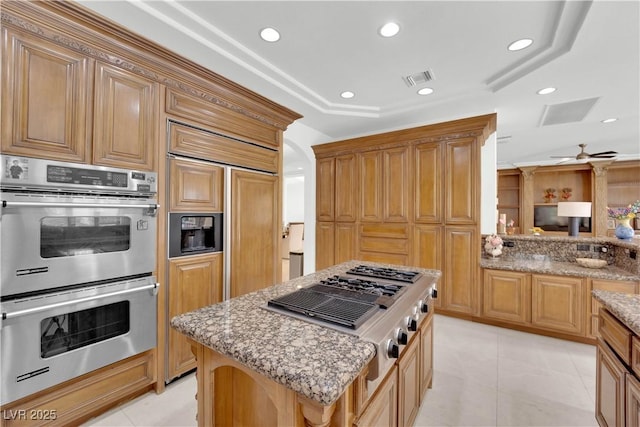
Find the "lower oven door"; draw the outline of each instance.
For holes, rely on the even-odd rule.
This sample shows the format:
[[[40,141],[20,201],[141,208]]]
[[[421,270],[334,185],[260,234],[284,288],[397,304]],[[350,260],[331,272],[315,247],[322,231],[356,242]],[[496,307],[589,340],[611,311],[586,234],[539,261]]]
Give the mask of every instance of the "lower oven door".
[[[0,332],[1,374],[1,401],[2,405],[155,347],[156,341],[157,284],[153,276],[88,287],[23,299],[2,302],[2,322]]]

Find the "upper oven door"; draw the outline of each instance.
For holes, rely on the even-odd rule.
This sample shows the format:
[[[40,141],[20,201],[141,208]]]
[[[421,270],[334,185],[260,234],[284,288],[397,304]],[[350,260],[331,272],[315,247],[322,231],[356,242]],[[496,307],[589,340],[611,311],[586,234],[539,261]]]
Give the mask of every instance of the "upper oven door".
[[[3,206],[0,224],[1,258],[1,293],[3,297],[25,293],[47,290],[63,286],[153,272],[155,268],[156,236],[157,223],[156,218],[157,205],[154,200],[127,198],[15,193],[2,193]]]

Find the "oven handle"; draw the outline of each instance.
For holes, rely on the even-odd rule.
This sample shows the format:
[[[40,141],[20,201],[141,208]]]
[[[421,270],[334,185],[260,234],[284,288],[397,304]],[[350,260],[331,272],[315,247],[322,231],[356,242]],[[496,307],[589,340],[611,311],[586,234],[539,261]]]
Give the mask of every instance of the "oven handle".
[[[161,206],[158,204],[128,204],[106,203],[79,203],[57,202],[18,202],[2,200],[2,208],[15,207],[69,207],[76,208],[80,207],[93,208],[134,208],[153,209],[157,209]]]
[[[49,310],[55,308],[62,307],[79,303],[87,302],[114,296],[140,292],[146,290],[152,290],[152,295],[157,295],[158,291],[159,283],[152,284],[131,289],[127,289],[104,294],[75,299],[68,301],[45,305],[28,309],[7,313],[2,313],[2,318],[3,320],[15,318],[26,315]]]

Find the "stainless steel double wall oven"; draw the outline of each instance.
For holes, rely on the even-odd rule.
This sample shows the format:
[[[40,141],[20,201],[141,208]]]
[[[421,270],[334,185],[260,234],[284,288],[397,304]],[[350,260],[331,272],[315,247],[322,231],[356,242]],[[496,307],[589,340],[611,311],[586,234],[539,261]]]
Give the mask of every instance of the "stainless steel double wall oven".
[[[0,223],[0,300],[1,404],[7,403],[155,347],[156,341],[157,283],[153,274],[156,264],[157,173],[153,173],[4,155],[0,155],[0,181],[2,204]]]

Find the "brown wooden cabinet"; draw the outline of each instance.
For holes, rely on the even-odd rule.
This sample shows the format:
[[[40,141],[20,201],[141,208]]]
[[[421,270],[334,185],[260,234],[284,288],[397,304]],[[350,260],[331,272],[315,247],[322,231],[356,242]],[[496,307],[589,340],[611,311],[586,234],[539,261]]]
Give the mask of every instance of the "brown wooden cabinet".
[[[622,363],[603,341],[600,339],[597,347],[596,370],[596,419],[601,426],[606,427],[613,427],[624,426],[625,422],[625,375],[626,369]]]
[[[358,247],[357,236],[357,229],[356,224],[352,223],[336,222],[335,225],[335,249],[334,251],[335,255],[333,263],[336,264],[355,259],[357,256]]]
[[[157,125],[158,121],[158,83],[108,64],[102,63],[78,52],[52,42],[10,29],[3,28],[3,59],[4,65],[2,119],[2,149],[4,153],[59,160],[143,170],[156,170]]]
[[[479,182],[479,160],[480,156],[479,145],[475,137],[466,137],[446,142],[445,148],[444,171],[444,182],[445,208],[444,215],[446,224],[474,224],[478,222],[479,216],[479,195],[480,191]]]
[[[626,408],[625,413],[626,423],[626,427],[640,427],[640,382],[634,375],[627,373],[625,378],[626,388],[625,392],[626,396]]]
[[[215,253],[177,258],[169,260],[169,266],[168,305],[169,319],[180,314],[222,301],[223,297],[223,253]],[[196,367],[196,361],[186,337],[170,328],[168,339],[167,379],[172,379]]]
[[[476,226],[444,226],[444,270],[439,291],[443,302],[441,307],[446,310],[459,313],[474,314],[478,304],[477,291],[479,249],[477,231]]]
[[[317,221],[334,221],[335,217],[335,162],[335,158],[327,158],[317,160],[316,167],[316,217]],[[325,267],[316,267],[320,269]]]
[[[419,410],[421,393],[420,378],[420,367],[421,363],[420,356],[421,343],[419,334],[414,334],[401,356],[398,362],[398,427],[412,426]]]
[[[382,383],[378,387],[362,414],[354,421],[354,426],[361,427],[394,427],[398,425],[398,368],[394,366]]]
[[[442,271],[439,289],[442,297],[435,302],[439,310],[453,314],[476,315],[480,311],[477,280],[479,274],[480,146],[495,128],[495,115],[486,115],[449,122],[313,146],[316,157],[317,189],[316,268],[324,268],[348,257],[355,250],[356,259],[437,269]],[[336,225],[340,222],[352,222],[352,209],[357,211],[355,244],[349,227]]]
[[[586,312],[584,282],[582,278],[563,276],[543,275],[533,274],[531,283],[532,295],[532,309],[531,320],[533,326],[580,335],[584,334],[585,328],[584,321]]]
[[[499,321],[505,321],[518,324],[529,324],[531,321],[531,275],[527,273],[498,270],[491,270],[484,270],[482,316]]]
[[[601,306],[591,296],[591,289],[618,290],[630,291],[638,286],[633,282],[623,282],[568,276],[563,276],[493,269],[484,269],[481,288],[482,308],[478,319],[490,323],[543,334],[584,341],[594,337],[592,328],[598,325],[598,314],[597,309]]]
[[[335,223],[331,222],[316,222],[316,270],[324,269],[335,265]]]
[[[415,182],[414,210],[416,223],[429,223],[440,224],[443,219],[443,187],[442,183],[443,151],[442,144],[435,142],[416,144],[414,158]]]
[[[599,310],[601,305],[595,298],[591,297],[591,290],[602,290],[632,294],[637,294],[640,289],[640,284],[636,282],[617,281],[600,279],[588,279],[588,286],[587,291],[588,301],[587,308],[588,328],[587,332],[590,337],[595,337],[599,336]]]
[[[360,176],[359,180],[360,186],[360,211],[359,220],[365,222],[382,222],[383,218],[383,155],[381,151],[370,151],[359,154],[359,170]]]
[[[279,177],[267,174],[233,169],[231,173],[231,209],[232,213],[230,239],[231,248],[230,253],[230,297],[236,297],[277,283],[280,278],[279,266],[280,262],[279,241],[281,237],[281,221],[279,203]]]
[[[360,220],[364,222],[408,222],[409,203],[408,198],[410,188],[409,177],[409,147],[400,147],[389,149],[365,152],[359,154],[360,186]],[[352,194],[358,187],[351,186]]]
[[[93,80],[95,61],[80,53],[36,36],[5,27],[2,31],[2,153],[85,163],[89,162],[91,149]]]
[[[335,157],[335,221],[340,222],[355,222],[357,219],[358,194],[359,190],[357,160],[355,154],[347,154]]]
[[[170,165],[170,212],[222,212],[224,200],[224,169],[213,164],[178,158],[170,158]]]
[[[443,250],[444,246],[443,239],[443,228],[439,225],[429,225],[417,224],[414,226],[413,247],[413,263],[419,267],[438,270],[442,272],[440,283],[444,282],[446,273],[443,269]],[[434,300],[435,307],[441,307],[442,298],[438,298]]]
[[[433,313],[430,313],[423,321],[420,327],[420,399],[420,404],[422,404],[428,389],[432,387],[433,375]]]
[[[95,76],[94,107],[93,154],[92,164],[146,170],[156,170],[155,152],[158,141],[156,133],[159,109],[158,99],[159,85],[155,82],[107,64],[97,62]]]

